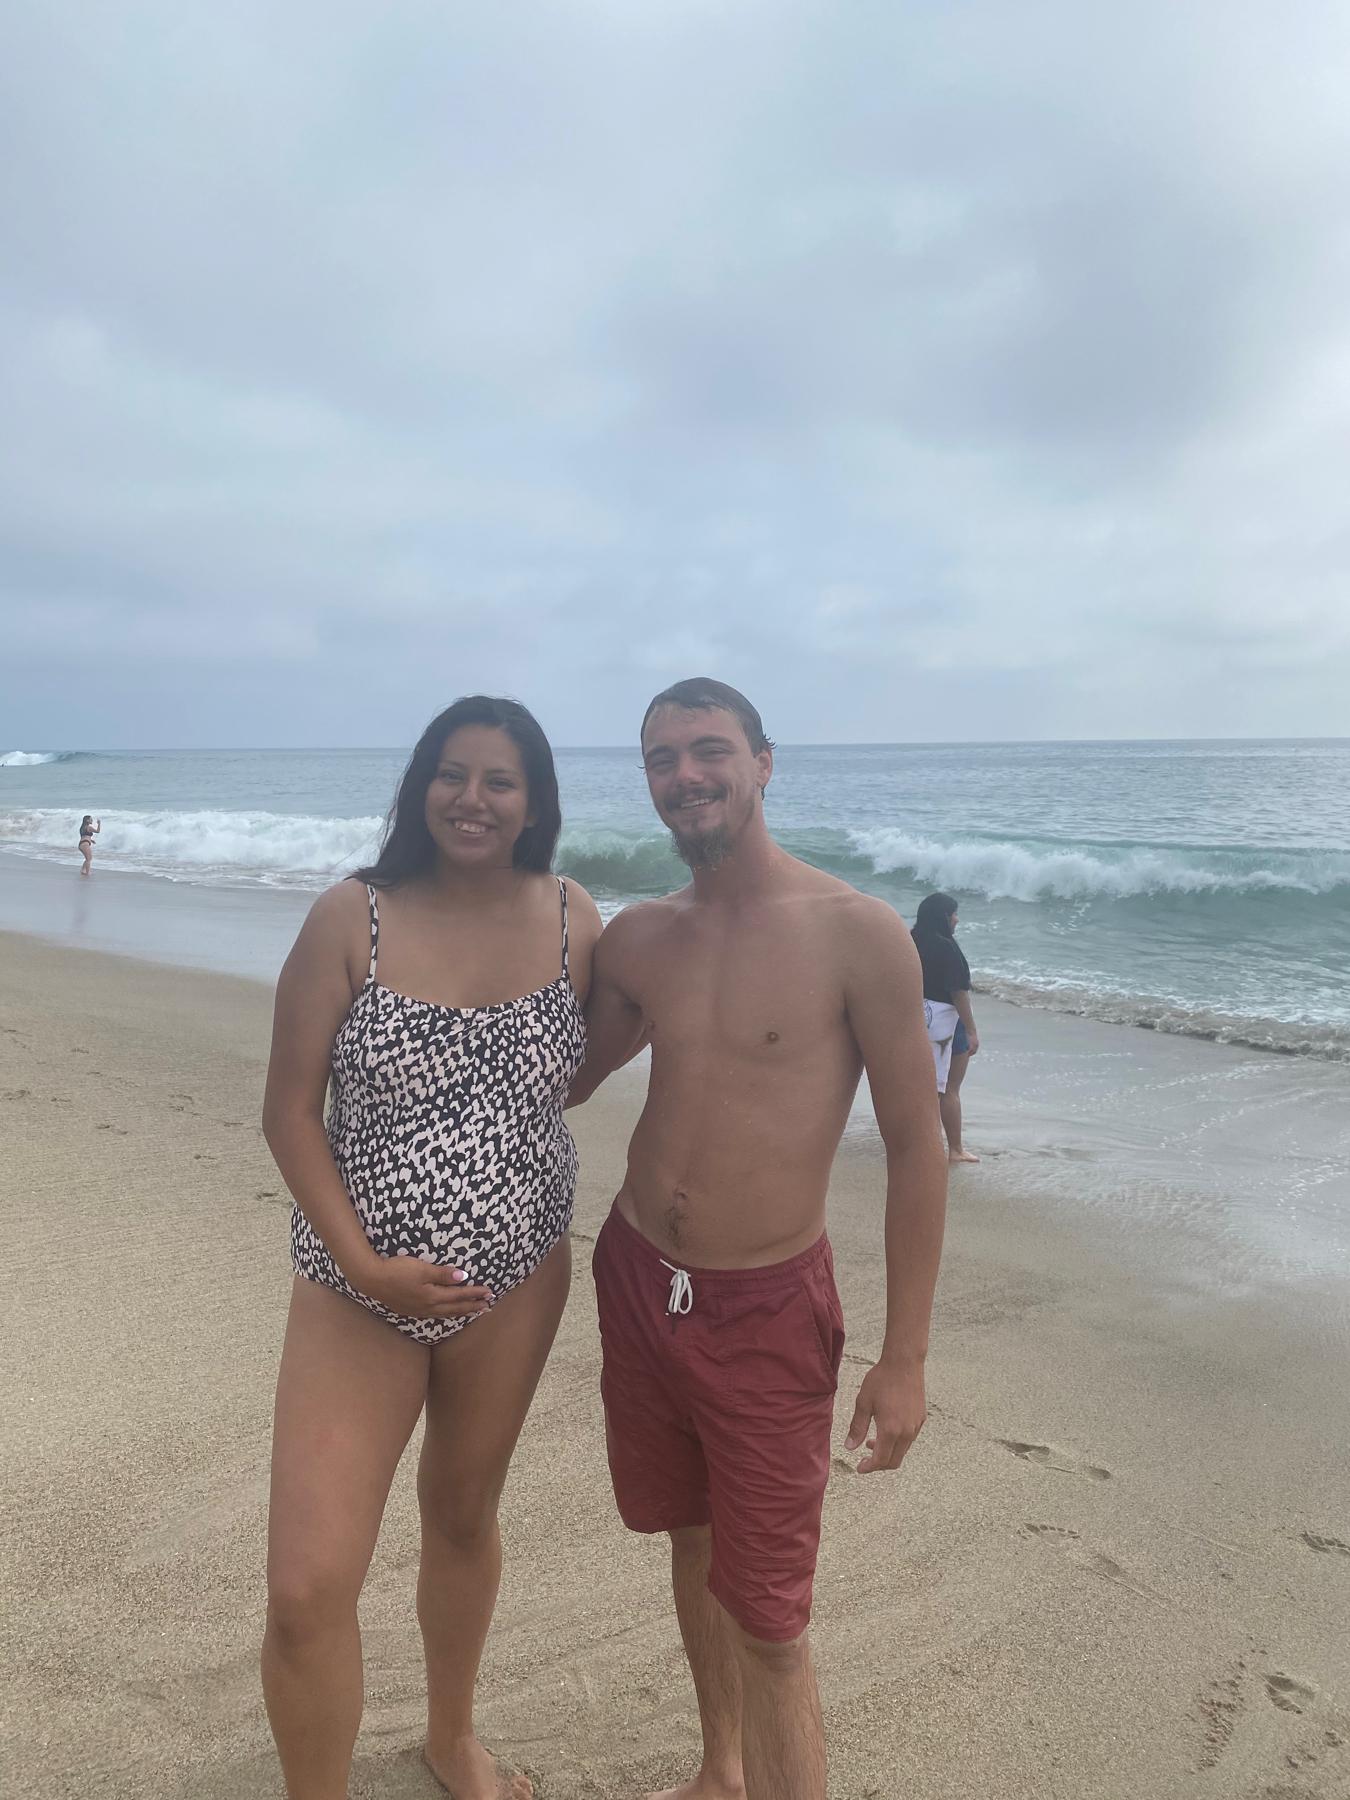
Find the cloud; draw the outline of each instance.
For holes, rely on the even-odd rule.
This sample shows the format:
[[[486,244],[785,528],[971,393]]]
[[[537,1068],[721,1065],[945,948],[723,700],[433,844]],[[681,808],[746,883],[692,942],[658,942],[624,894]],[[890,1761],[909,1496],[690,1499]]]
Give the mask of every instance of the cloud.
[[[54,3],[20,16],[0,78],[11,148],[1,197],[0,370],[8,423],[0,500],[0,609],[19,741],[172,741],[404,742],[447,692],[487,685],[530,698],[565,742],[626,741],[650,690],[697,667],[749,687],[784,738],[1327,732],[1344,729],[1350,565],[1341,491],[1350,424],[1350,130],[1337,81],[1350,41],[1341,10],[1296,0],[1277,19],[1152,1],[1123,13],[966,0],[945,8],[568,4],[531,10],[246,4],[209,17],[150,0],[130,15]],[[184,714],[177,693],[215,663],[234,688]],[[100,691],[77,696],[60,677],[73,650],[99,655]]]

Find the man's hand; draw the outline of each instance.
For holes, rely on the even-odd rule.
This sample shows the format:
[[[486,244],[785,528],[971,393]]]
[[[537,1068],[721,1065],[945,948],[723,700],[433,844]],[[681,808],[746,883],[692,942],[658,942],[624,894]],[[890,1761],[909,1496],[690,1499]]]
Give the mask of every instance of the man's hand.
[[[977,1031],[972,1030],[968,1030],[968,1053],[972,1056],[978,1053],[980,1045],[980,1039]]]
[[[864,1444],[868,1453],[857,1466],[858,1474],[897,1469],[925,1422],[926,1410],[923,1360],[888,1361],[884,1358],[869,1370],[860,1386],[845,1447],[852,1452]]]

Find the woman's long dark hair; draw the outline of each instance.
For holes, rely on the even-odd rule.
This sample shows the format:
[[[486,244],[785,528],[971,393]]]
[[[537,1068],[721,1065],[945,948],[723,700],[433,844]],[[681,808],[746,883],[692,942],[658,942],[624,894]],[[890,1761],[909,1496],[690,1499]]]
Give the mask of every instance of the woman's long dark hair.
[[[513,866],[547,873],[550,868],[562,824],[556,773],[551,747],[541,727],[527,708],[510,699],[478,695],[460,698],[430,721],[416,744],[389,813],[379,854],[372,865],[355,871],[355,878],[381,889],[394,887],[427,872],[434,864],[436,851],[425,817],[426,795],[448,736],[463,726],[478,725],[498,728],[509,736],[520,752],[526,776],[528,803],[536,821],[522,831],[513,848]]]
[[[912,934],[917,939],[923,934],[933,934],[951,939],[954,935],[950,923],[951,915],[958,911],[958,900],[943,892],[927,895],[919,904]]]

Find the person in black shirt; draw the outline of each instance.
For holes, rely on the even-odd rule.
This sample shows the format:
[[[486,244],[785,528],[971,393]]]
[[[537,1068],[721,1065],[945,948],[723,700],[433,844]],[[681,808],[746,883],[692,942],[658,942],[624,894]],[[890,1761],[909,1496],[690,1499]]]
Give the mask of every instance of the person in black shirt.
[[[945,893],[934,893],[920,902],[912,935],[922,963],[925,1009],[937,1074],[940,1113],[951,1163],[978,1162],[979,1158],[964,1148],[962,1141],[962,1111],[959,1093],[971,1056],[978,1052],[979,1040],[970,1001],[971,978],[968,964],[954,937],[958,914],[957,900]]]

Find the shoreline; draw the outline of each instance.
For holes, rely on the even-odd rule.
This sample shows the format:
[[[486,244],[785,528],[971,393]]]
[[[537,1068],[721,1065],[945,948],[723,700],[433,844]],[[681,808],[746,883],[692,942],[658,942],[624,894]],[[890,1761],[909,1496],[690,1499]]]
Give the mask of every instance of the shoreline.
[[[1199,1266],[1213,1284],[1235,1290],[1264,1281],[1318,1284],[1326,1269],[1350,1275],[1350,1069],[1335,1060],[1302,1057],[998,998],[976,985],[984,1048],[972,1064],[964,1092],[968,1140],[1010,1195],[1055,1203],[1066,1227],[1086,1210],[1100,1215],[1098,1230],[1120,1237],[1120,1254],[1134,1255],[1136,1234],[1118,1218],[1123,1199],[1177,1251],[1177,1267]],[[311,891],[182,883],[120,870],[97,871],[92,879],[0,852],[0,930],[58,952],[114,956],[133,965],[249,980],[270,998],[275,978],[314,897]],[[845,1145],[876,1139],[865,1076],[846,1131]]]
[[[1006,1050],[1027,1098],[1018,1142],[955,1180],[929,1369],[931,1420],[899,1476],[858,1481],[841,1449],[855,1386],[881,1339],[883,1154],[866,1128],[845,1137],[831,1183],[830,1226],[849,1331],[813,1625],[837,1800],[1156,1800],[1157,1794],[1338,1800],[1350,1782],[1350,1537],[1345,1280],[1266,1267],[1202,1210],[1172,1215],[1140,1154],[1136,1117],[1100,1119],[1094,1063],[1125,1031],[1081,1022],[1058,1047],[1034,1030]],[[119,1800],[260,1800],[279,1791],[256,1679],[271,1391],[288,1290],[287,1201],[257,1125],[271,1005],[262,984],[57,947],[0,934],[0,1112],[11,1149],[2,1186],[11,1292],[1,1376],[9,1513],[3,1603],[12,1625],[14,1689],[4,1736],[17,1790],[45,1800],[105,1793]],[[581,1151],[573,1294],[502,1504],[506,1573],[482,1679],[484,1735],[537,1776],[540,1800],[608,1800],[688,1777],[697,1738],[659,1544],[623,1532],[608,1493],[588,1252],[618,1182],[641,1091],[633,1070],[569,1117]],[[352,1795],[430,1800],[416,1756],[421,1708],[411,1453],[398,1477],[362,1606],[369,1694]],[[1091,1128],[1117,1174],[1077,1206],[1061,1177],[1094,1165],[1066,1153]],[[1231,1084],[1288,1064],[1208,1045],[1203,1054]],[[1017,1123],[1018,1107],[971,1074],[969,1116]],[[1182,1061],[1155,1069],[1145,1111],[1188,1089]],[[1086,1120],[1069,1119],[1061,1090],[1077,1081]],[[1144,1049],[1186,1049],[1134,1033]]]
[[[0,928],[174,966],[213,969],[272,982],[310,904],[330,881],[314,885],[215,882],[98,864],[91,880],[112,894],[101,903],[79,876],[73,852],[67,862],[0,847]],[[1252,1050],[1268,1055],[1350,1065],[1350,1036],[1341,1027],[1188,1007],[1167,999],[1075,987],[1068,983],[1045,986],[986,973],[974,984],[976,996],[1006,1007]],[[599,902],[606,920],[631,901],[618,897]]]

